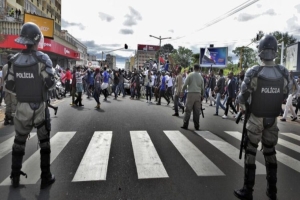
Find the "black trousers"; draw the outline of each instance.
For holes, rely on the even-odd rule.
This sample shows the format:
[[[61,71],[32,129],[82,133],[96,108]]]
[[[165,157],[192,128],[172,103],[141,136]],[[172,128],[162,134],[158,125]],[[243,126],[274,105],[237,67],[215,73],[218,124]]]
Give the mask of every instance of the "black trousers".
[[[233,98],[232,97],[228,97],[226,104],[226,106],[225,113],[223,113],[227,116],[229,108],[229,105],[231,107],[235,114],[236,113],[237,115],[237,112],[234,106],[233,105]]]
[[[170,101],[168,96],[166,95],[166,91],[164,90],[160,90],[159,93],[159,98],[158,103],[161,103],[161,97],[164,97],[167,102],[169,102]]]
[[[82,104],[82,92],[78,92],[78,95],[74,103],[77,105],[78,105],[78,102],[80,107]]]
[[[167,90],[167,94],[170,99],[171,96],[172,101],[174,101],[172,93],[172,87],[168,87]]]

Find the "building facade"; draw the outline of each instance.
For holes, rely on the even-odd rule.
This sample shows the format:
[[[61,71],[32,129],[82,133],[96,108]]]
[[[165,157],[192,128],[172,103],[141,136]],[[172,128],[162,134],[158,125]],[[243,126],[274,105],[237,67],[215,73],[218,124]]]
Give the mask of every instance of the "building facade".
[[[124,70],[129,71],[130,69],[130,59],[126,59],[125,64]]]
[[[109,70],[110,69],[113,70],[111,69],[116,69],[116,57],[114,55],[108,54],[106,56],[106,64]]]
[[[132,71],[133,71],[133,69],[135,66],[135,56],[131,56],[133,57],[130,57],[130,63],[129,70]]]
[[[2,39],[0,45],[0,64],[6,64],[6,57],[8,53],[14,53],[18,52],[22,49],[24,49],[24,45],[19,45],[14,42],[14,39],[18,37],[24,20],[28,18],[28,16],[43,22],[47,21],[52,23],[46,29],[52,29],[53,34],[49,36],[43,32],[45,28],[39,25],[44,35],[44,46],[41,50],[48,54],[52,61],[54,66],[58,65],[62,67],[62,68],[71,67],[75,65],[87,65],[87,47],[75,38],[65,30],[61,31],[61,0],[0,0],[0,28]],[[16,12],[20,10],[20,15]]]
[[[135,63],[134,65],[136,68],[141,67],[145,67],[150,59],[155,60],[155,57],[156,53],[160,48],[160,46],[154,45],[152,45],[138,44],[137,49],[135,56]]]

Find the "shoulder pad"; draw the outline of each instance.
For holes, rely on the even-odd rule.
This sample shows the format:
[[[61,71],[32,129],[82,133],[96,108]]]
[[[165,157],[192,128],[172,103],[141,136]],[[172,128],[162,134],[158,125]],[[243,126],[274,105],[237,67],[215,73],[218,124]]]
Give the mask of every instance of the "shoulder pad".
[[[245,74],[246,77],[252,77],[256,75],[259,70],[259,68],[262,66],[257,65],[255,66],[254,66],[248,69],[247,70]]]
[[[280,70],[284,73],[282,74],[286,74],[284,75],[289,76],[289,72],[287,68],[281,65],[278,65]]]
[[[48,55],[40,51],[37,51],[36,54],[37,58],[38,56],[39,61],[43,63],[48,67],[53,67],[52,61],[51,60]]]

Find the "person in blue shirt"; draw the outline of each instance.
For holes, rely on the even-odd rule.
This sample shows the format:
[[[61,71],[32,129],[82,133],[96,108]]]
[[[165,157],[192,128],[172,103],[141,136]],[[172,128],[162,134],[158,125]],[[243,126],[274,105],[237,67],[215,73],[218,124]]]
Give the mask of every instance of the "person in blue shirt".
[[[87,93],[89,99],[91,96],[92,96],[94,88],[94,74],[93,70],[89,69],[88,68],[87,75],[87,85],[88,83],[87,89]]]
[[[167,61],[164,67],[164,71],[168,72],[169,65],[169,61]]]
[[[108,74],[107,69],[108,68],[104,67],[104,71],[102,75],[103,75],[103,82],[101,86],[101,88],[105,98],[104,100],[107,101],[108,92],[107,90],[109,83],[109,72]]]
[[[167,95],[166,94],[166,82],[165,71],[162,71],[162,78],[161,83],[159,87],[159,98],[157,103],[155,104],[157,105],[161,105],[161,97],[164,97],[167,102],[168,102],[167,105],[169,105],[170,101]]]

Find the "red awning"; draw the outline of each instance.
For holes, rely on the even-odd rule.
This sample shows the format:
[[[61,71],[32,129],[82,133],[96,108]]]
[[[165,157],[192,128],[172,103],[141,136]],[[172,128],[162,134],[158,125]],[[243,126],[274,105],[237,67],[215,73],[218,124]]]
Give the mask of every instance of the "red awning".
[[[58,43],[53,40],[46,38],[44,38],[44,46],[43,48],[39,48],[39,50],[45,52],[49,52],[53,53],[66,57],[77,60],[81,59],[80,58],[80,53],[63,45]],[[5,38],[1,43],[0,41],[0,48],[19,49],[25,49],[25,46],[17,43],[16,44],[15,39],[19,36],[15,35],[4,35],[4,39]]]

